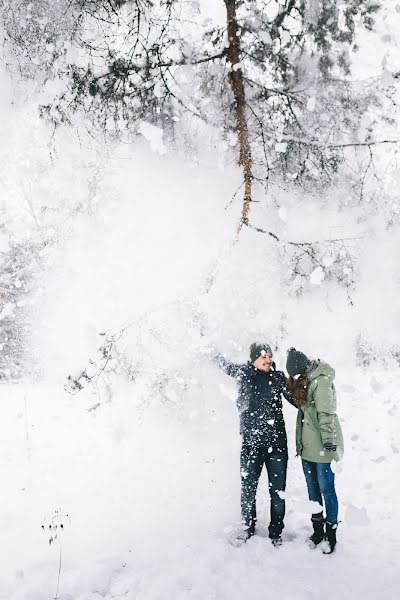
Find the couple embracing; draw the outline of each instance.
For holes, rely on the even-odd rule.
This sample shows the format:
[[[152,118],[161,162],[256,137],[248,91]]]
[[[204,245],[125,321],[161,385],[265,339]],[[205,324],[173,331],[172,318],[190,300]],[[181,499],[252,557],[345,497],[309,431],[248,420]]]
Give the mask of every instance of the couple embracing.
[[[268,344],[253,343],[250,348],[250,360],[245,364],[239,365],[231,363],[219,354],[215,358],[220,367],[229,375],[237,379],[239,389],[238,402],[242,440],[241,455],[241,508],[243,529],[235,541],[236,546],[245,542],[255,533],[256,517],[256,492],[263,465],[267,468],[271,506],[271,517],[269,527],[269,536],[274,547],[282,544],[281,535],[284,527],[286,478],[288,457],[287,439],[282,409],[282,396],[298,410],[296,429],[296,452],[301,458],[309,499],[321,506],[311,516],[313,532],[310,538],[310,546],[315,547],[325,539],[325,554],[333,553],[336,545],[336,533],[338,521],[338,502],[335,487],[335,475],[331,468],[331,461],[340,459],[343,453],[343,440],[340,426],[336,413],[336,397],[334,384],[335,370],[322,360],[311,360],[303,353],[293,348],[288,351],[286,367],[290,379],[281,371],[276,370],[271,348]]]

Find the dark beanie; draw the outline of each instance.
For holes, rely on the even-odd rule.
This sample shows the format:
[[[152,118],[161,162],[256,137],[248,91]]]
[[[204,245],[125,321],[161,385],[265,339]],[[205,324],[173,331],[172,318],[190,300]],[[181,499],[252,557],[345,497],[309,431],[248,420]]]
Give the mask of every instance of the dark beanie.
[[[272,351],[270,345],[268,344],[253,343],[250,347],[250,359],[253,364],[260,356],[262,356],[262,352],[272,354]]]
[[[305,354],[299,351],[294,348],[290,348],[287,355],[287,359],[286,368],[289,375],[293,377],[296,375],[302,375],[306,373],[306,370],[310,363],[311,362]]]

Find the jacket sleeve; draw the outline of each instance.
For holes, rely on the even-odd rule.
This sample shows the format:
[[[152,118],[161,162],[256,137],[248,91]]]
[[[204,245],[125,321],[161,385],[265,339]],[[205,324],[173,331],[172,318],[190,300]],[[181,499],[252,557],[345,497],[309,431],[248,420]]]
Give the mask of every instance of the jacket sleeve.
[[[230,376],[237,378],[241,376],[243,371],[243,365],[234,364],[229,361],[221,354],[216,354],[213,359],[220,368],[226,373]]]
[[[297,409],[298,408],[295,402],[291,393],[288,388],[287,382],[287,378],[283,372],[279,372],[280,374],[280,378],[281,392],[282,394],[289,403]]]
[[[323,444],[327,442],[334,442],[335,436],[334,426],[335,420],[336,402],[334,389],[332,381],[329,377],[323,376],[317,378],[317,385],[314,394],[314,399],[317,415],[320,430]]]

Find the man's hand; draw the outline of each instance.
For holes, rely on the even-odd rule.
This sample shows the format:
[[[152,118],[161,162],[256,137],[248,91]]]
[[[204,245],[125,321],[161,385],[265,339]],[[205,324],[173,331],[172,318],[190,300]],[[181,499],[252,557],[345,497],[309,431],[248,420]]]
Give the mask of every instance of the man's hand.
[[[199,355],[210,358],[213,358],[217,353],[215,349],[209,341],[207,341],[205,337],[202,337],[197,345],[197,346],[196,350]]]
[[[332,443],[333,442],[325,442],[323,446],[325,450],[326,450],[330,452],[335,452],[337,448],[337,445]]]

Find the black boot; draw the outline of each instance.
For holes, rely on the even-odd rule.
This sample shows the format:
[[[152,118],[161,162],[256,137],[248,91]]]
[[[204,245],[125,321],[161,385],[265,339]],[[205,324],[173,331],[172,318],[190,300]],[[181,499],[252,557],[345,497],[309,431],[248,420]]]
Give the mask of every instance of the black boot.
[[[282,540],[281,536],[277,536],[279,537],[271,538],[270,537],[272,545],[275,547],[280,547],[282,544]]]
[[[334,552],[337,541],[336,538],[337,524],[333,524],[327,523],[326,525],[326,529],[325,540],[327,541],[328,547],[326,550],[322,550],[324,554],[330,554]]]
[[[254,528],[247,528],[242,530],[232,542],[230,542],[232,545],[238,547],[242,545],[247,542],[250,538],[254,536]]]
[[[323,541],[325,536],[324,525],[324,524],[323,520],[312,520],[313,530],[314,528],[314,533],[310,536],[310,540],[314,546],[315,547]]]

